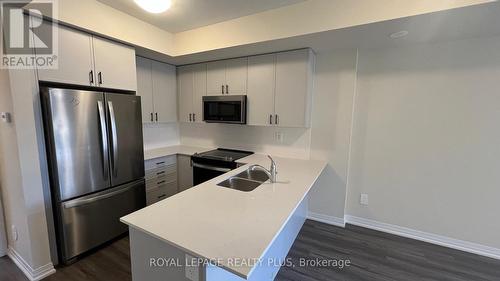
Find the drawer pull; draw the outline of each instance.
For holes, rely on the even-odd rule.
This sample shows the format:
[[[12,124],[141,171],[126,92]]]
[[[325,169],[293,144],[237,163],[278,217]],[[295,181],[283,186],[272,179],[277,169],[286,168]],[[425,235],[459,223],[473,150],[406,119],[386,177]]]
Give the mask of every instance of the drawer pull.
[[[165,171],[161,171],[156,174],[159,175],[166,173],[165,172]]]
[[[156,198],[161,199],[162,199],[166,197],[166,194],[162,194],[164,195],[161,195]]]
[[[166,182],[164,179],[163,181],[157,182],[158,185],[162,184]]]
[[[165,164],[165,161],[160,161],[162,162],[157,162],[156,165],[160,165]]]

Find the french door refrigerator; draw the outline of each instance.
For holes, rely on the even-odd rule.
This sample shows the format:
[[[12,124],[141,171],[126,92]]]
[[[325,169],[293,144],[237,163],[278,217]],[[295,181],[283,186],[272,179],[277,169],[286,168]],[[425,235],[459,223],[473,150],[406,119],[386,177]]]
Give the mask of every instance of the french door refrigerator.
[[[140,97],[129,94],[45,87],[40,87],[51,186],[56,226],[59,261],[65,264],[70,263],[81,254],[125,233],[128,228],[123,224],[118,219],[145,206],[144,156],[143,151],[141,109]]]

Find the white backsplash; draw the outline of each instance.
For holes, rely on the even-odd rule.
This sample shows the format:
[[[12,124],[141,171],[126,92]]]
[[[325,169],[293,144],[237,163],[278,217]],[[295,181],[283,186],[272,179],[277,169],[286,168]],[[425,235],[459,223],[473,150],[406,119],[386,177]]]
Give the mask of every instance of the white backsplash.
[[[288,128],[266,127],[241,125],[223,124],[200,124],[182,123],[179,125],[180,133],[180,141],[182,145],[187,145],[207,147],[219,147],[246,150],[264,154],[271,153],[277,156],[305,159],[309,159],[310,143],[311,136],[310,129],[302,128]],[[275,135],[281,133],[281,137]]]
[[[151,149],[168,146],[174,145],[178,145],[180,141],[179,134],[179,123],[161,123],[157,124],[143,124],[144,149]]]

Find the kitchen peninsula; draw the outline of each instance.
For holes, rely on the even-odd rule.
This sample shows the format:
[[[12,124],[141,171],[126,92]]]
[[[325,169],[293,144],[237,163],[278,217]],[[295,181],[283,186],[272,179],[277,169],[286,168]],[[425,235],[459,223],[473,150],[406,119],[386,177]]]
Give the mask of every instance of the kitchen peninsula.
[[[122,218],[121,221],[129,225],[133,280],[273,280],[286,256],[306,217],[308,193],[326,165],[321,161],[275,158],[278,169],[277,183],[266,182],[250,192],[246,192],[222,187],[217,184],[245,170],[254,163],[269,168],[269,160],[266,155],[254,154],[238,160],[245,165]]]

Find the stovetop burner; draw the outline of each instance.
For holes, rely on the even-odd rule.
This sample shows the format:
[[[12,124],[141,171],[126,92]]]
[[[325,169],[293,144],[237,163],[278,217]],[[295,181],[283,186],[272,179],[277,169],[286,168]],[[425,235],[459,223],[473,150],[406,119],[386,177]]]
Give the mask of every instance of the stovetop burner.
[[[217,160],[221,161],[232,162],[250,155],[254,152],[229,149],[218,148],[218,149],[213,150],[195,154],[194,156],[202,158]]]

